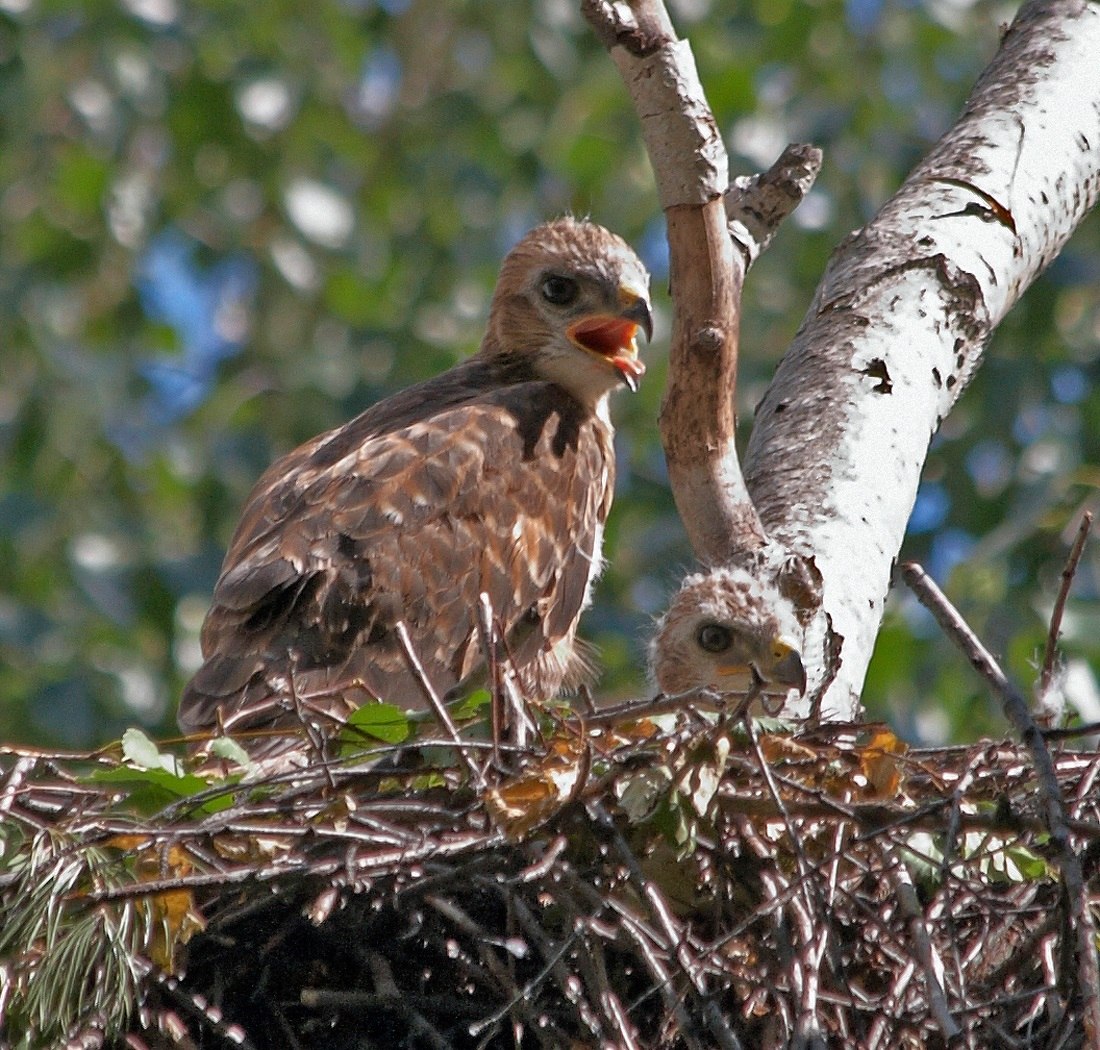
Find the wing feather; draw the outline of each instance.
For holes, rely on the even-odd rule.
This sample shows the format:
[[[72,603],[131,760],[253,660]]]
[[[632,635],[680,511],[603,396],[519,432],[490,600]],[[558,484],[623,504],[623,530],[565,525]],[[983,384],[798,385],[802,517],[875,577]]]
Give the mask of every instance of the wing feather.
[[[292,725],[296,705],[339,716],[372,697],[410,706],[423,706],[393,640],[393,626],[403,618],[434,687],[443,693],[475,670],[481,659],[476,632],[478,591],[488,591],[506,636],[526,624],[516,658],[521,680],[532,693],[552,694],[567,674],[575,626],[599,566],[598,546],[614,483],[610,428],[549,383],[527,382],[481,389],[452,403],[425,384],[417,413],[404,392],[394,404],[389,424],[368,412],[334,434],[320,436],[273,466],[258,483],[231,544],[203,632],[204,664],[184,694],[179,717],[184,730],[212,729],[218,722],[240,729]]]

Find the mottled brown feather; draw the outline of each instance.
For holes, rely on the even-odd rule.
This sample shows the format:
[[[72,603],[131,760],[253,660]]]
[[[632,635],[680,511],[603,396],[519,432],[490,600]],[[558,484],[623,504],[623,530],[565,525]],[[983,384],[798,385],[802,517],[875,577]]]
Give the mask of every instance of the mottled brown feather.
[[[513,657],[521,686],[533,697],[549,697],[583,671],[584,659],[574,646],[576,625],[599,565],[602,528],[611,504],[614,475],[612,432],[603,403],[616,381],[605,362],[581,362],[605,388],[568,390],[539,376],[544,357],[586,353],[565,343],[555,315],[537,305],[538,277],[549,266],[583,272],[602,296],[645,281],[644,269],[623,241],[592,225],[563,219],[531,233],[504,263],[481,352],[448,372],[381,401],[348,424],[313,439],[275,463],[256,484],[232,540],[202,633],[203,664],[184,691],[179,723],[186,732],[295,730],[304,713],[325,736],[354,708],[373,699],[422,708],[424,699],[396,644],[393,627],[402,619],[434,688],[443,694],[479,668],[482,660],[476,625],[478,593],[488,592],[506,638],[515,640]],[[295,746],[295,740],[266,737],[245,745],[259,755]]]

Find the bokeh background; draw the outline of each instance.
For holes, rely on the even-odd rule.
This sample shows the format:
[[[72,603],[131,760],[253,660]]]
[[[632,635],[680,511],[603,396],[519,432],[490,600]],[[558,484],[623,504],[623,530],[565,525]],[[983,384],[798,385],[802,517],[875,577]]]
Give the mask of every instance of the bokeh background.
[[[566,210],[588,214],[631,239],[652,268],[661,319],[642,392],[617,398],[620,477],[608,548],[611,561],[584,630],[603,650],[602,696],[626,696],[644,689],[644,642],[669,593],[692,562],[669,496],[655,422],[663,385],[668,326],[664,232],[637,126],[615,70],[569,0],[321,0],[259,4],[237,0],[0,0],[0,741],[84,747],[104,743],[132,724],[171,734],[176,696],[198,659],[198,631],[225,547],[248,488],[274,457],[397,388],[446,368],[476,346],[500,256],[533,223]],[[766,168],[788,141],[813,141],[827,152],[818,186],[749,276],[739,412],[745,428],[835,243],[870,216],[953,119],[1014,9],[994,2],[679,1],[669,4],[681,32],[689,36],[737,173]],[[924,561],[1012,672],[1030,684],[1069,538],[1097,489],[1100,434],[1100,225],[1094,215],[997,333],[982,371],[934,442],[904,554]],[[866,704],[911,740],[969,739],[1004,726],[979,681],[908,598],[894,598],[867,683]],[[1083,561],[1064,628],[1072,695],[1089,718],[1098,707],[1090,663],[1100,656],[1100,544]]]

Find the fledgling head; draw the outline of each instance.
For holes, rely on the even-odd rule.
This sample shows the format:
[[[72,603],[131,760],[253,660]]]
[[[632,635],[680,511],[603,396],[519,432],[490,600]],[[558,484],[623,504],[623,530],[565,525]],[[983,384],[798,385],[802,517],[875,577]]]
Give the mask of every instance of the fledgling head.
[[[593,405],[623,382],[633,390],[646,368],[639,358],[636,337],[639,330],[652,337],[649,275],[633,250],[620,237],[593,223],[565,216],[534,228],[512,250],[502,263],[481,355],[529,355],[537,375],[560,385],[585,404]]]
[[[805,693],[806,677],[799,650],[802,633],[791,604],[775,587],[738,568],[724,568],[686,578],[660,622],[650,648],[651,667],[659,690],[671,696],[699,688],[709,688],[721,693],[786,698],[792,688]]]

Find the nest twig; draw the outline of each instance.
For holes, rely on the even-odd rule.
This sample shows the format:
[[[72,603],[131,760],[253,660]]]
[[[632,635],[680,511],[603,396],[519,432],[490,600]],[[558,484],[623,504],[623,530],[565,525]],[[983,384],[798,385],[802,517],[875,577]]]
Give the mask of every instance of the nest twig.
[[[1088,995],[1078,986],[1073,915],[1046,828],[1043,795],[1027,749],[1008,742],[910,752],[882,726],[826,726],[811,732],[775,731],[700,709],[685,697],[678,715],[590,726],[565,712],[529,711],[544,729],[539,749],[509,749],[504,771],[470,757],[492,751],[465,725],[462,743],[407,744],[246,784],[218,782],[145,816],[137,812],[146,781],[111,779],[132,764],[116,757],[4,751],[5,850],[0,889],[6,917],[25,913],[28,887],[67,874],[53,924],[22,919],[23,941],[2,940],[4,1037],[40,1045],[251,1047],[729,1047],[1082,1046]],[[1071,846],[1081,859],[1088,905],[1095,907],[1100,889],[1100,754],[1053,750],[1051,758]],[[76,959],[65,996],[40,987],[52,954]],[[124,981],[106,963],[121,952],[132,961]],[[105,930],[122,931],[110,952]]]

